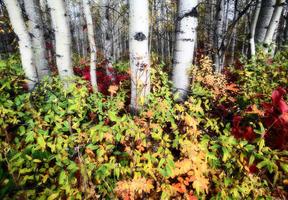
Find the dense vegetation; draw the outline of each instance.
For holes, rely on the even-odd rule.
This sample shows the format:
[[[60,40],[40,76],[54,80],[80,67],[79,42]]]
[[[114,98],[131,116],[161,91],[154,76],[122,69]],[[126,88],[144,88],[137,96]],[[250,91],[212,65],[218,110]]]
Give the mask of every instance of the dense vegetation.
[[[203,56],[198,62],[198,67],[191,70],[193,77],[189,98],[183,103],[177,103],[171,92],[171,84],[166,71],[171,71],[170,67],[158,61],[156,57],[152,58],[151,80],[152,86],[148,104],[138,116],[130,116],[128,94],[130,86],[128,65],[124,63],[118,64],[113,72],[116,77],[113,81],[103,73],[100,63],[98,67],[98,83],[101,93],[92,93],[88,82],[89,70],[84,61],[76,61],[74,69],[75,73],[81,77],[76,78],[69,88],[64,89],[58,77],[45,79],[37,85],[31,93],[25,91],[24,77],[19,60],[14,57],[0,62],[0,199],[91,199],[96,198],[103,199],[166,199],[170,198],[183,199],[266,199],[278,198],[283,199],[287,197],[288,177],[288,108],[287,101],[288,53],[283,52],[272,59],[260,53],[255,59],[236,62],[235,69],[226,68],[225,75],[214,74],[211,61]]]

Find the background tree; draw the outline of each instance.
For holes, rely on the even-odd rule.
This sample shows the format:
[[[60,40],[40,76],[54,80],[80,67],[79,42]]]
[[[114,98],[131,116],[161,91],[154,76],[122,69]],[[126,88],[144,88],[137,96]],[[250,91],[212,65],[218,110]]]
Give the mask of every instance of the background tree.
[[[93,21],[90,8],[90,0],[83,0],[83,4],[84,12],[87,24],[88,36],[90,51],[90,78],[92,87],[95,92],[97,92],[97,81],[96,72],[97,56],[96,45],[95,41],[94,28]]]
[[[18,38],[18,40],[20,55],[23,68],[27,79],[28,89],[31,90],[33,89],[35,85],[38,81],[38,79],[34,62],[33,52],[31,39],[23,18],[21,9],[19,4],[17,0],[4,0],[5,5],[9,15],[10,21],[12,25],[14,31]]]

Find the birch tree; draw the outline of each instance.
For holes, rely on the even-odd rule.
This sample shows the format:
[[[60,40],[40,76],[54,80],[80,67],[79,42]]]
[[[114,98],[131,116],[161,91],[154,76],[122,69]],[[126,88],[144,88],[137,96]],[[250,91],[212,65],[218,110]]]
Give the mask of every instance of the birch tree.
[[[149,30],[149,9],[148,0],[129,0],[129,52],[130,56],[131,78],[131,112],[136,114],[139,110],[147,100],[147,96],[150,92],[150,63],[148,46]]]
[[[73,76],[74,74],[72,68],[71,47],[71,35],[69,23],[68,16],[66,13],[65,8],[66,6],[64,1],[62,0],[47,0],[48,5],[50,9],[52,24],[54,28],[55,37],[56,43],[56,62],[59,74],[62,80],[66,79]]]
[[[24,0],[25,10],[27,14],[29,21],[29,32],[31,33],[32,37],[32,46],[34,54],[34,62],[36,67],[39,80],[44,79],[42,78],[48,75],[49,75],[49,71],[48,64],[46,57],[45,39],[44,38],[43,25],[41,16],[40,11],[40,6],[39,1],[33,0]]]
[[[278,31],[275,30],[277,30],[282,13],[285,1],[286,0],[277,0],[272,17],[271,18],[267,31],[265,36],[264,43],[266,47],[266,48],[272,44],[273,40],[274,33]]]
[[[256,44],[263,44],[267,31],[272,15],[273,15],[274,7],[276,0],[262,0],[261,5],[261,7],[258,20],[257,22],[255,36],[255,40]]]
[[[98,91],[97,90],[97,86],[96,69],[97,60],[96,47],[95,39],[94,28],[91,11],[90,8],[90,0],[83,0],[83,5],[84,13],[86,20],[87,24],[88,38],[90,50],[90,78],[92,87],[94,92]]]
[[[110,1],[108,0],[101,0],[101,12],[100,10],[102,21],[102,34],[104,43],[103,48],[104,48],[105,66],[107,75],[112,77],[113,78],[111,73],[109,69],[113,68],[112,67],[112,62],[111,64],[112,56],[112,45],[113,40],[112,31],[111,22],[110,5]]]
[[[250,29],[250,41],[249,39],[250,47],[250,52],[251,56],[254,56],[256,54],[255,39],[255,35],[256,27],[260,12],[261,6],[261,0],[257,0],[256,2],[256,6],[254,12],[254,13],[251,24]]]
[[[18,42],[19,46],[21,60],[24,71],[27,80],[28,90],[32,90],[38,81],[38,79],[33,58],[33,56],[32,43],[23,18],[21,9],[19,4],[17,0],[4,0],[4,3],[8,12],[9,18],[14,31],[18,38]]]
[[[223,61],[223,52],[221,46],[223,39],[223,33],[224,25],[223,27],[224,15],[224,11],[225,1],[223,0],[219,0],[217,6],[218,6],[217,9],[216,20],[217,18],[216,25],[216,31],[214,37],[214,42],[216,49],[214,57],[214,61],[216,72],[220,73],[222,69]]]
[[[197,16],[197,12],[196,8],[198,4],[198,0],[179,0],[178,5],[178,13],[176,33],[176,41],[174,53],[173,74],[173,83],[176,93],[178,93],[180,101],[184,100],[187,95],[187,93],[189,86],[189,79],[188,70],[192,65],[194,52],[194,48],[196,40]]]

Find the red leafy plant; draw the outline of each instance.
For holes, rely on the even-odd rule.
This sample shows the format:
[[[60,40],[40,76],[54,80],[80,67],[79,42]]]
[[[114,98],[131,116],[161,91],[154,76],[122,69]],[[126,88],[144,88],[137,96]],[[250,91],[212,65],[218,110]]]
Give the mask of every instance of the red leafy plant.
[[[106,95],[108,95],[110,94],[109,90],[110,86],[118,86],[123,81],[129,79],[129,74],[127,73],[122,73],[116,72],[118,71],[113,68],[108,68],[109,73],[106,72],[105,63],[106,62],[101,62],[103,63],[98,64],[96,75],[97,77],[98,91]],[[74,71],[76,75],[80,76],[85,80],[89,81],[90,83],[90,66],[87,66],[87,65],[83,67],[77,67],[79,66],[74,67]],[[91,90],[92,92],[92,88],[90,88]]]
[[[286,95],[286,90],[282,86],[273,91],[271,97],[272,101],[271,103],[265,102],[261,104],[261,109],[258,109],[256,105],[251,106],[246,110],[245,114],[257,114],[259,121],[263,121],[262,122],[266,130],[264,135],[266,143],[271,147],[277,149],[288,149],[288,144],[287,146],[288,138],[288,106],[284,99],[284,95]],[[247,120],[247,118],[239,116],[234,116],[232,122],[232,133],[236,138],[240,138],[245,139],[251,142],[257,137],[252,126],[247,126],[243,125]]]
[[[284,149],[288,150],[288,144],[287,146],[288,138],[288,106],[283,97],[287,94],[286,93],[285,89],[281,87],[278,88],[272,92],[271,100],[272,98],[272,103],[263,103],[262,106],[264,110],[264,116],[262,120],[264,125],[267,130],[265,136],[266,141],[271,148]]]

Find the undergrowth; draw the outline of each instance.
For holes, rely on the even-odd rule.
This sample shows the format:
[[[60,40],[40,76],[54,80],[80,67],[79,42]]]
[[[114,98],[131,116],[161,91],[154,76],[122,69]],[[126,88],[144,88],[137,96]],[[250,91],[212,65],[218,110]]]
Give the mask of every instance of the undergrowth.
[[[189,97],[182,105],[174,101],[168,74],[163,71],[164,64],[153,63],[151,73],[152,93],[149,98],[149,105],[137,116],[131,116],[128,109],[129,95],[129,82],[125,65],[118,66],[119,70],[112,71],[116,78],[109,86],[103,86],[103,90],[96,94],[91,93],[87,80],[89,72],[85,63],[77,65],[74,70],[79,76],[70,87],[64,90],[60,81],[57,77],[47,79],[42,82],[29,94],[23,90],[23,74],[16,58],[0,63],[0,104],[0,199],[126,199],[262,199],[283,198],[287,196],[288,174],[287,130],[288,114],[287,103],[287,56],[279,55],[274,61],[261,55],[256,60],[241,64],[239,70],[226,71],[226,76],[214,74],[209,59],[203,57],[199,66],[190,72],[194,76]],[[106,77],[100,63],[97,73],[102,75],[99,84],[107,83]]]

